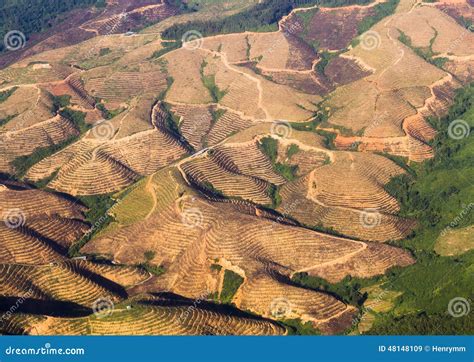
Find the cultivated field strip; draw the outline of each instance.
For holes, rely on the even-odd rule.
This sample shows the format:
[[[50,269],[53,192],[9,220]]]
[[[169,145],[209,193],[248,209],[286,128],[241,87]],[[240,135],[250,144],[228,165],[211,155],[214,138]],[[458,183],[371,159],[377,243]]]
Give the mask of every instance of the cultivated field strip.
[[[403,169],[384,157],[375,155],[354,153],[336,153],[335,161],[330,164],[323,166],[310,174],[309,181],[308,198],[317,200],[329,207],[344,207],[358,209],[376,209],[382,212],[396,214],[399,210],[398,201],[382,188],[389,182],[391,178],[404,173]],[[340,175],[346,175],[342,179]]]
[[[126,299],[128,295],[125,288],[131,287],[144,282],[152,278],[149,273],[135,267],[120,266],[101,264],[77,260],[59,260],[40,265],[38,260],[36,265],[14,264],[0,263],[1,274],[0,279],[1,290],[0,295],[0,303],[5,303],[15,298],[22,298],[25,305],[23,310],[27,313],[31,312],[32,303],[38,303],[57,316],[78,315],[97,313],[97,303],[104,301],[113,308],[114,303],[118,303]],[[36,308],[33,313],[37,314]]]
[[[21,184],[1,185],[0,194],[0,215],[2,215],[2,222],[0,226],[0,263],[14,263],[31,265],[44,264],[64,260],[70,246],[81,238],[89,228],[84,217],[85,207],[81,204],[55,194],[35,189],[22,188]]]
[[[83,216],[82,213],[87,209],[80,204],[73,202],[68,199],[52,193],[43,191],[37,189],[19,188],[0,184],[0,210],[2,213],[12,209],[20,209],[23,217],[26,221],[31,218],[58,216],[61,217],[82,220]]]
[[[282,187],[280,193],[282,201],[277,210],[288,215],[303,224],[314,227],[321,226],[334,229],[338,233],[363,240],[376,241],[381,241],[402,239],[410,233],[414,226],[414,221],[406,220],[394,215],[385,213],[377,209],[371,208],[363,209],[359,209],[337,206],[330,207],[323,204],[317,198],[312,200],[306,197],[309,188],[313,187],[309,175],[296,181],[287,184]],[[382,199],[381,201],[386,203],[388,200]]]
[[[223,107],[218,104],[205,105],[177,104],[170,102],[171,110],[175,116],[179,118],[179,128],[182,135],[197,151],[208,146],[213,146],[221,142],[226,138],[244,129],[251,127],[255,123],[249,118],[244,118],[238,113],[226,107]]]
[[[240,174],[237,169],[232,170],[233,164],[229,162],[221,157],[218,162],[206,157],[207,158],[200,158],[182,165],[182,167],[188,178],[199,184],[207,185],[211,184],[212,188],[223,194],[252,201],[261,204],[267,204],[271,202],[267,192],[270,183],[255,177]]]
[[[99,318],[94,316],[78,318],[58,318],[42,316],[17,315],[2,323],[1,330],[16,334],[47,335],[82,335],[86,334],[95,335],[280,335],[285,334],[285,329],[270,321],[249,316],[230,315],[225,313],[208,310],[190,305],[186,306],[154,306],[135,304],[131,309],[115,309],[107,316]]]
[[[179,128],[183,136],[184,136],[191,146],[198,150],[203,148],[204,139],[205,135],[209,132],[213,122],[213,116],[210,108],[206,106],[202,107],[203,106],[181,105],[176,105],[171,108],[171,110],[176,116],[180,118]]]
[[[214,148],[210,158],[222,167],[242,174],[258,178],[277,185],[285,184],[285,179],[274,171],[270,161],[259,149],[256,141],[246,143],[239,145],[223,145]]]
[[[281,157],[284,161],[288,163],[289,165],[298,166],[297,173],[298,176],[303,176],[314,170],[319,168],[331,162],[330,159],[326,153],[322,151],[312,150],[301,150],[301,148],[298,152],[290,157]],[[287,155],[288,150],[288,146],[279,144],[278,155]]]
[[[119,104],[139,95],[147,93],[156,94],[166,89],[166,78],[164,74],[160,72],[140,72],[113,72],[110,76],[106,77],[102,74],[97,74],[91,73],[89,77],[96,76],[98,78],[91,78],[87,80],[85,86],[89,93],[114,104]]]
[[[270,318],[278,317],[278,311],[272,310],[272,302],[274,306],[275,301],[282,300],[286,301],[281,312],[286,319],[299,318],[303,321],[311,321],[319,328],[327,332],[331,330],[331,324],[336,324],[338,319],[333,316],[345,317],[351,317],[355,312],[354,308],[343,303],[325,293],[321,293],[292,286],[283,284],[264,275],[261,275],[254,278],[249,278],[249,282],[244,285],[241,293],[242,297],[239,306],[246,310],[250,310]]]
[[[84,153],[73,159],[59,170],[56,177],[50,182],[49,187],[62,192],[68,193],[72,195],[82,195],[105,194],[121,189],[129,185],[138,179],[139,175],[135,173],[123,164],[97,149],[93,149],[95,150]],[[97,173],[100,169],[101,173]]]
[[[99,280],[93,281],[90,271],[83,276],[84,271],[75,264],[59,263],[51,263],[51,264],[31,266],[16,264],[0,264],[0,283],[2,286],[2,297],[21,297],[23,294],[17,294],[19,289],[25,293],[32,289],[34,294],[32,298],[48,301],[55,301],[70,302],[91,309],[93,304],[98,298],[107,297],[117,301],[121,299],[120,290],[110,290],[102,285]],[[96,279],[104,280],[101,276]]]
[[[331,280],[339,280],[348,274],[353,274],[350,265],[363,264],[364,276],[382,273],[391,266],[412,264],[412,258],[402,250],[383,245],[372,247],[364,243],[322,234],[296,227],[287,226],[274,221],[256,218],[251,214],[243,214],[237,205],[226,203],[211,203],[194,196],[169,202],[168,207],[152,214],[146,220],[118,229],[113,229],[105,235],[93,240],[83,248],[83,252],[105,255],[118,262],[132,264],[142,259],[146,250],[154,250],[155,254],[151,262],[165,267],[167,271],[163,276],[134,288],[133,293],[169,291],[192,298],[211,293],[218,288],[218,279],[211,269],[211,263],[217,263],[226,268],[236,268],[244,273],[245,280],[234,299],[237,305],[244,301],[251,311],[267,316],[270,305],[259,305],[260,298],[252,297],[261,292],[252,290],[253,278],[268,278],[272,282],[294,291],[295,305],[302,304],[305,298],[297,295],[310,293],[277,280],[288,279],[294,272],[307,271]],[[324,317],[311,309],[308,304],[299,306],[296,312],[315,323],[323,323],[325,329],[327,322],[335,323],[347,317],[344,303],[334,310],[329,304]],[[345,265],[335,270],[346,270],[338,274],[329,267],[333,264]],[[288,290],[285,296],[292,302],[292,294]],[[141,241],[138,245],[134,240],[138,233]],[[321,301],[332,297],[323,294]],[[377,257],[377,253],[383,253],[384,258]],[[331,303],[341,303],[334,299]]]
[[[47,263],[65,259],[59,252],[60,250],[57,245],[31,230],[26,228],[18,228],[14,229],[7,227],[2,224],[0,227],[0,243],[1,247],[0,252],[0,263],[14,263],[34,265],[38,263]],[[63,232],[68,230],[60,230]]]
[[[101,139],[83,139],[55,154],[42,160],[28,171],[27,178],[35,181],[50,176],[56,171],[58,172],[48,186],[56,190],[74,195],[84,195],[103,194],[121,190],[131,184],[143,175],[148,175],[165,166],[184,155],[186,151],[161,125],[159,116],[156,116],[156,124],[157,128],[140,132],[108,142]]]
[[[307,271],[311,274],[318,275],[323,275],[326,280],[333,282],[340,280],[349,273],[355,277],[363,277],[368,272],[373,273],[378,270],[382,272],[393,265],[393,261],[395,258],[401,267],[407,266],[413,264],[413,257],[399,249],[391,248],[386,245],[377,243],[367,243],[367,248],[352,259],[344,262],[337,262],[324,264]]]
[[[86,108],[92,109],[95,105],[95,101],[93,97],[87,92],[84,86],[82,79],[78,75],[74,74],[67,78],[66,83],[73,91],[76,94],[80,101],[80,105],[84,106]]]

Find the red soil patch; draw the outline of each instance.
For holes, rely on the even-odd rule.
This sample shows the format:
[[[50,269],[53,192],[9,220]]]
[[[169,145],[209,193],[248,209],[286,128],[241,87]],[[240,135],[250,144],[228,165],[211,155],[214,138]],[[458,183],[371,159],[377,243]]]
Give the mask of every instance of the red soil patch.
[[[326,67],[324,72],[327,77],[334,83],[338,85],[342,85],[350,83],[362,78],[371,74],[370,72],[366,70],[361,68],[357,63],[350,59],[340,57],[336,57],[331,60]]]
[[[474,0],[472,0],[468,3],[443,3],[435,4],[435,7],[450,16],[457,21],[460,25],[465,26],[464,19],[473,21],[474,17]]]
[[[324,77],[319,76],[316,72],[312,71],[304,72],[296,72],[291,70],[271,71],[258,68],[257,62],[246,62],[239,65],[248,68],[257,73],[260,73],[267,78],[277,84],[285,85],[293,88],[301,92],[318,95],[324,95],[334,90],[333,85]]]
[[[259,68],[257,62],[249,62],[241,63],[240,65],[250,69],[257,73],[261,74],[277,84],[285,85],[305,93],[323,96],[333,91],[338,85],[342,85],[350,83],[362,78],[372,73],[362,68],[351,59],[337,57],[330,60],[324,71],[324,75],[314,70],[301,72],[290,70],[273,71]]]
[[[354,8],[352,9],[325,9],[315,12],[313,16],[306,26],[301,18],[297,15],[299,12],[294,13],[284,21],[281,24],[282,29],[292,33],[309,43],[313,43],[317,42],[322,49],[337,50],[346,48],[357,35],[357,29],[358,25],[363,18],[372,14],[374,9]]]
[[[289,69],[302,70],[307,69],[311,69],[313,63],[318,57],[318,56],[314,49],[305,42],[298,37],[291,34],[283,30],[283,34],[284,34],[288,41],[289,47],[289,51],[292,56],[288,58],[287,67]]]

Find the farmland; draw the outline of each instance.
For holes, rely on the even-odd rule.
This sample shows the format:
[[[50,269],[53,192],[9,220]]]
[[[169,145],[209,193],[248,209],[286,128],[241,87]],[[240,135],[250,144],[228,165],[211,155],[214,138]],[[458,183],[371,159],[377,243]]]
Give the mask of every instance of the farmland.
[[[235,335],[346,334],[472,334],[472,313],[453,320],[446,311],[452,299],[472,296],[472,233],[473,219],[472,158],[474,35],[469,27],[470,5],[461,1],[436,3],[413,1],[310,1],[301,8],[296,1],[187,1],[139,1],[132,4],[121,0],[64,10],[46,31],[42,22],[28,32],[27,47],[0,54],[0,309],[0,334],[57,335]],[[17,298],[24,301],[15,312],[9,311]],[[62,18],[70,19],[70,29],[63,31]]]

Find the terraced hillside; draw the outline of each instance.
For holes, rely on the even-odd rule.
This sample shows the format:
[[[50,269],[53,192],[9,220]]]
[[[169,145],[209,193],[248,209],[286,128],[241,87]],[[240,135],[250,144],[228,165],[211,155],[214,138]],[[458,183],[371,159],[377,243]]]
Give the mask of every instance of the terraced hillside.
[[[53,3],[42,4],[36,1],[31,4],[20,2],[16,4],[7,4],[4,10],[5,24],[2,29],[24,31],[18,51],[0,55],[0,66],[5,66],[27,57],[52,49],[60,48],[79,43],[100,35],[107,35],[123,33],[137,29],[148,23],[158,22],[180,13],[180,9],[166,1],[154,0],[142,0],[136,1],[124,0],[112,1],[108,0],[103,2],[92,0],[85,0],[72,5],[66,4],[62,9],[54,7]],[[23,13],[24,18],[28,16],[34,20],[28,19],[18,19],[18,13]],[[49,19],[42,19],[43,15],[37,16],[43,13],[49,14]],[[13,41],[14,47],[18,45]],[[11,19],[20,20],[15,22]]]
[[[18,315],[10,320],[7,329],[19,334],[44,335],[175,335],[278,335],[284,334],[285,330],[276,324],[268,321],[253,318],[249,316],[244,317],[230,316],[226,314],[199,308],[184,305],[180,306],[157,306],[135,303],[131,305],[123,305],[124,309],[116,309],[106,316],[100,317],[95,316],[70,318],[58,318],[46,316],[34,316]]]
[[[0,57],[1,64],[12,64],[0,70],[0,236],[0,334],[59,334],[268,335],[301,333],[302,328],[323,334],[369,331],[377,313],[390,311],[403,291],[391,291],[388,304],[376,311],[386,279],[400,271],[417,268],[420,251],[407,244],[425,222],[420,212],[408,212],[395,183],[409,180],[440,151],[437,121],[459,102],[457,90],[473,82],[474,35],[463,19],[470,14],[470,4],[457,1],[426,3],[413,0],[308,4],[303,8],[268,1],[206,2],[178,6],[176,1],[121,1],[107,2],[106,9],[94,10],[64,33],[59,26],[39,36],[37,44]],[[175,39],[169,37],[192,27],[219,34],[205,37],[195,30]],[[438,252],[452,256],[446,249],[452,239],[440,238]],[[254,16],[256,9],[267,9],[263,14],[280,14],[277,19]],[[128,31],[152,22],[159,22],[132,34]],[[420,201],[420,194],[409,193],[409,200]],[[459,253],[471,250],[463,244]]]

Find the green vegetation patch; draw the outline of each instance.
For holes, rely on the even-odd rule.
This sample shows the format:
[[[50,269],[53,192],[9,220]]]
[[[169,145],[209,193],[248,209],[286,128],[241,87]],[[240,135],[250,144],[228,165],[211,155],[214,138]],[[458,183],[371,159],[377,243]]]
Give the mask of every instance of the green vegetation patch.
[[[115,220],[110,214],[118,200],[114,200],[110,194],[104,195],[79,196],[78,195],[77,200],[89,209],[84,214],[86,220],[91,227],[87,233],[77,242],[70,247],[69,252],[70,257],[80,256],[80,250],[93,236],[97,234]]]
[[[325,72],[326,68],[331,60],[334,58],[338,57],[344,51],[334,52],[322,51],[324,52],[319,52],[318,55],[320,56],[320,60],[317,63],[315,68],[318,74],[324,77],[326,77]]]
[[[87,221],[93,224],[100,220],[103,216],[107,214],[107,211],[111,209],[113,205],[117,202],[109,195],[95,195],[93,196],[81,196],[77,197],[88,209],[85,214]]]
[[[226,95],[227,91],[223,91],[219,89],[215,82],[215,75],[207,75],[207,77],[204,73],[205,67],[207,66],[207,62],[204,60],[201,65],[200,71],[201,77],[203,84],[208,90],[214,102],[216,103],[218,102]]]
[[[52,173],[48,176],[38,181],[32,182],[30,181],[36,188],[41,189],[46,189],[49,182],[55,178],[59,170],[58,168],[57,170]]]
[[[287,152],[287,157],[290,158],[294,155],[298,153],[300,150],[299,146],[295,144],[292,144],[288,147]]]
[[[10,121],[18,115],[10,115],[2,119],[0,119],[0,127],[3,127],[4,126]]]
[[[455,318],[448,314],[448,304],[455,298],[468,298],[474,294],[474,250],[455,256],[438,256],[434,250],[435,244],[440,235],[448,230],[459,230],[474,224],[474,214],[472,210],[472,200],[474,200],[474,188],[472,181],[474,174],[474,144],[472,134],[474,123],[474,85],[472,84],[458,91],[447,116],[428,119],[438,132],[431,144],[435,151],[435,157],[420,164],[411,165],[413,176],[403,176],[393,179],[387,186],[387,190],[400,201],[402,216],[415,218],[419,224],[412,237],[393,244],[409,249],[417,259],[414,265],[404,268],[394,268],[388,275],[388,281],[384,287],[402,292],[391,312],[377,316],[374,327],[369,333],[380,334],[470,334],[474,332],[473,313]]]
[[[4,102],[19,88],[17,87],[13,87],[8,90],[0,92],[0,103]]]
[[[96,2],[94,6],[97,8],[104,8],[108,5],[107,4],[106,0],[96,0]]]
[[[74,110],[69,108],[66,108],[58,112],[63,117],[71,121],[77,128],[82,135],[84,133],[91,128],[91,126],[85,122],[86,113],[79,111]]]
[[[211,129],[227,111],[226,109],[211,108],[211,111],[210,109],[212,119],[211,120]],[[204,133],[201,138],[201,142],[203,147],[208,147],[208,139],[209,133]]]
[[[163,48],[156,51],[148,58],[149,60],[153,59],[157,59],[161,57],[171,51],[179,48],[183,45],[181,41],[176,41],[172,42],[166,41],[167,42],[163,42],[160,44],[164,47]]]
[[[390,0],[383,3],[378,4],[373,7],[374,15],[366,17],[359,23],[358,28],[358,33],[361,34],[368,30],[384,18],[394,13],[396,8],[399,4],[399,0]]]
[[[299,0],[264,0],[251,7],[240,12],[222,19],[203,21],[195,21],[179,24],[175,24],[166,29],[162,34],[164,39],[171,39],[180,40],[187,31],[198,31],[204,36],[252,31],[278,31],[278,21],[284,16],[288,14],[295,8],[315,5],[319,5],[327,7],[333,7],[357,4],[366,4],[370,2],[369,0],[309,0],[303,2]]]
[[[144,262],[137,265],[137,267],[138,267],[148,272],[153,275],[158,276],[163,275],[161,274],[165,273],[165,269],[161,266],[155,265],[148,262]]]
[[[309,10],[296,12],[296,18],[300,20],[303,24],[304,29],[307,29],[310,24],[310,23],[314,16],[319,10],[318,8],[317,8]]]
[[[50,146],[44,147],[39,147],[34,150],[32,154],[18,157],[11,161],[11,165],[14,167],[15,174],[18,178],[22,178],[32,166],[39,162],[45,158],[50,156],[71,144],[77,140],[77,137],[72,137],[64,141]]]
[[[222,266],[218,264],[211,264],[210,268],[213,272],[214,271],[220,272],[222,270]]]
[[[427,62],[436,66],[442,68],[449,59],[444,57],[434,57],[438,54],[433,51],[432,47],[439,33],[433,28],[435,33],[433,37],[430,41],[429,46],[424,48],[422,47],[417,47],[413,46],[412,42],[410,37],[409,37],[403,32],[399,29],[400,35],[398,40],[413,50],[416,54],[422,58]]]
[[[389,315],[384,315],[380,316],[376,319],[373,327],[365,334],[376,335],[431,335],[435,334],[454,335],[461,335],[465,334],[472,335],[474,320],[474,315],[472,312],[465,317],[457,318],[439,314],[435,315],[429,315],[423,312],[420,312],[395,318]]]
[[[168,131],[169,131],[179,138],[183,138],[182,137],[179,127],[179,119],[178,117],[174,115],[170,108],[167,104],[164,104],[165,111],[167,111],[168,115],[165,120],[165,125]]]
[[[99,56],[101,57],[111,53],[111,52],[110,48],[101,48],[99,51]]]
[[[0,34],[5,34],[14,29],[21,30],[27,39],[31,35],[50,28],[59,22],[64,16],[63,14],[77,8],[94,6],[96,3],[99,7],[104,4],[104,0],[73,0],[69,1],[59,0],[3,0],[0,4]],[[5,48],[4,44],[0,41],[0,52]]]
[[[207,181],[203,181],[198,184],[199,187],[211,194],[220,197],[225,197],[225,196],[224,192],[216,188],[211,182]]]
[[[467,18],[463,16],[461,16],[460,15],[459,20],[463,26],[467,29],[472,32],[474,32],[473,21],[471,18]]]
[[[125,110],[124,108],[120,108],[113,110],[108,110],[105,106],[105,105],[101,103],[97,103],[96,106],[96,107],[101,113],[104,118],[104,119],[108,120],[113,118],[124,111]]]
[[[235,294],[243,282],[245,280],[241,276],[236,273],[229,270],[225,270],[222,290],[220,294],[220,301],[225,304],[230,304]]]
[[[214,126],[218,121],[227,111],[228,110],[222,109],[212,109],[211,112],[212,117],[211,126]]]
[[[174,78],[170,76],[167,76],[166,81],[167,81],[167,85],[166,89],[159,93],[157,97],[156,96],[156,101],[163,101],[165,98],[167,93],[171,87],[174,82]],[[166,66],[167,66],[167,62],[161,59],[160,58],[160,62],[163,69],[161,70],[167,73]]]
[[[281,163],[276,161],[278,152],[278,141],[270,137],[266,137],[259,141],[258,145],[261,150],[270,160],[272,164],[275,171],[286,179],[286,180],[291,181],[295,179],[298,168],[298,165],[289,165]]]
[[[265,205],[273,209],[277,209],[281,203],[282,201],[282,199],[279,193],[279,186],[272,184],[270,184],[267,191],[268,196],[271,198],[272,202],[272,204],[270,205]]]
[[[320,331],[314,328],[313,324],[309,321],[307,322],[303,322],[298,319],[291,319],[289,320],[285,319],[278,322],[283,325],[287,330],[289,335],[321,335]]]
[[[249,60],[250,60],[251,49],[251,45],[249,39],[249,37],[247,36],[245,37],[246,43],[246,59]]]
[[[286,180],[291,181],[295,180],[297,176],[296,176],[298,168],[298,166],[296,165],[289,165],[278,162],[274,165],[274,167],[275,171],[285,178]]]
[[[71,97],[71,96],[66,94],[57,96],[50,94],[50,97],[53,103],[52,108],[53,113],[57,113],[60,109],[64,108],[70,105]]]
[[[317,133],[321,135],[326,136],[325,130],[321,132],[319,128],[320,124],[326,123],[329,117],[328,113],[324,111],[317,111],[314,116],[310,121],[306,122],[294,122],[290,123],[291,128],[297,131],[301,131],[312,132]],[[334,133],[334,138],[336,136]]]
[[[149,250],[145,252],[144,255],[146,261],[149,261],[153,260],[156,254],[156,252],[152,250]]]
[[[296,18],[303,24],[303,28],[302,32],[299,32],[298,36],[317,53],[319,49],[320,45],[320,41],[315,38],[309,34],[311,21],[315,15],[320,9],[317,8],[312,9],[295,13]]]
[[[318,291],[324,292],[332,295],[346,303],[361,308],[367,297],[367,293],[362,293],[361,289],[366,286],[374,284],[376,279],[365,279],[353,278],[350,276],[345,277],[344,279],[337,283],[328,283],[325,279],[314,276],[311,276],[306,273],[298,273],[293,276],[292,281],[303,287]]]
[[[316,129],[316,133],[322,136],[324,140],[324,144],[327,149],[333,150],[337,149],[334,142],[337,135],[336,133],[318,129],[317,131]]]

